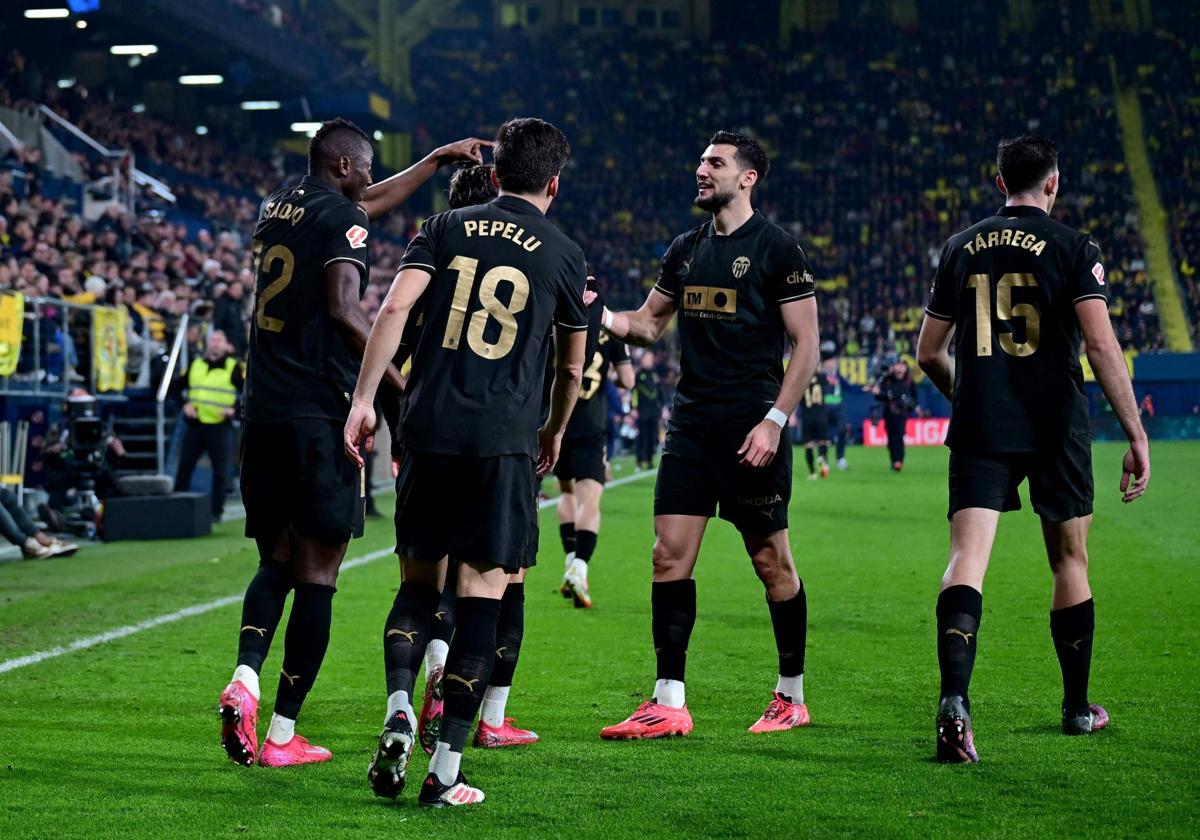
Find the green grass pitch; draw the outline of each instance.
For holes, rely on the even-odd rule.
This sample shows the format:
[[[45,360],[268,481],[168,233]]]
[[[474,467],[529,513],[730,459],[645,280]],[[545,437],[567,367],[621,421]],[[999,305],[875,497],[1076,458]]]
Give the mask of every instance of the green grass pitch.
[[[851,450],[852,471],[809,483],[798,451],[790,536],[811,604],[806,692],[814,723],[809,729],[759,736],[747,734],[774,686],[775,658],[765,599],[731,526],[714,520],[698,564],[699,618],[690,651],[688,693],[696,727],[692,737],[665,742],[601,743],[598,728],[626,717],[654,683],[649,606],[652,478],[611,489],[592,575],[595,610],[575,611],[555,593],[562,564],[553,509],[543,511],[540,565],[529,575],[525,643],[509,711],[543,738],[525,751],[467,751],[463,768],[489,799],[468,811],[420,811],[414,797],[427,760],[418,753],[411,768],[412,787],[397,804],[373,798],[364,775],[383,714],[381,626],[399,580],[395,560],[387,556],[345,572],[339,583],[331,648],[298,729],[336,754],[329,764],[280,771],[234,767],[218,747],[215,703],[233,665],[239,607],[235,604],[0,674],[0,837],[89,837],[358,836],[598,837],[985,836],[1198,836],[1200,561],[1196,508],[1200,497],[1200,445],[1165,442],[1154,447],[1154,479],[1145,499],[1123,508],[1117,490],[1120,448],[1096,446],[1098,497],[1090,550],[1098,623],[1091,696],[1112,714],[1112,729],[1089,739],[1058,735],[1059,676],[1048,632],[1049,580],[1036,519],[1028,509],[1003,518],[989,576],[973,695],[980,766],[946,767],[931,762],[937,678],[932,609],[947,550],[945,450],[913,450],[903,475],[889,474],[882,451]],[[0,564],[0,662],[242,591],[257,561],[237,522],[200,541],[107,544],[65,560]],[[391,546],[390,519],[376,520],[349,552],[356,557]],[[265,670],[261,734],[269,717],[281,647],[278,643]]]

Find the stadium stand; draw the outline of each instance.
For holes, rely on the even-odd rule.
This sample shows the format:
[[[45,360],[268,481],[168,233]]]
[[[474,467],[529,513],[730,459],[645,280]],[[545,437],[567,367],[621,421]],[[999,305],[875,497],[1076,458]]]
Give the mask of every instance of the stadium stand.
[[[688,206],[694,160],[715,127],[747,127],[765,140],[776,161],[759,203],[772,218],[792,229],[809,250],[826,292],[824,330],[850,353],[910,350],[939,242],[1002,203],[992,184],[991,152],[998,137],[1039,129],[1057,136],[1063,149],[1064,190],[1056,215],[1096,235],[1109,257],[1114,316],[1123,342],[1146,352],[1162,346],[1117,132],[1107,67],[1093,43],[1064,43],[1050,30],[1043,43],[1024,37],[998,40],[985,15],[976,19],[977,37],[961,37],[955,15],[953,38],[934,21],[917,32],[880,28],[797,35],[784,53],[770,45],[673,42],[643,46],[623,32],[547,39],[516,31],[482,41],[460,33],[436,33],[418,49],[418,61],[446,71],[424,79],[418,89],[427,121],[417,137],[433,138],[474,119],[490,126],[508,114],[536,109],[566,127],[587,126],[571,134],[576,153],[557,216],[595,261],[614,298],[630,305],[641,298],[672,235],[701,220]],[[612,116],[605,131],[597,131],[584,116],[601,109]],[[520,74],[502,72],[517,61],[528,70]],[[991,71],[997,65],[1010,68],[1002,78]]]
[[[1195,154],[1197,138],[1200,134],[1200,101],[1195,94],[1197,82],[1200,77],[1200,48],[1185,33],[1196,31],[1197,13],[1193,8],[1190,13],[1191,23],[1176,30],[1158,30],[1146,50],[1123,62],[1123,73],[1137,84],[1143,107],[1147,137],[1159,192],[1167,217],[1168,233],[1176,274],[1182,286],[1192,331],[1193,342],[1200,342],[1200,276],[1196,256],[1200,247],[1200,166]]]

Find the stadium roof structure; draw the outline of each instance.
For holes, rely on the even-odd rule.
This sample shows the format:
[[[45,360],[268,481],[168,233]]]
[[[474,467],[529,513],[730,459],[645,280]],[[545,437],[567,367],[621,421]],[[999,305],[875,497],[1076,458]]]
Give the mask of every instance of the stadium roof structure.
[[[411,108],[351,49],[343,48],[313,16],[287,16],[270,6],[265,12],[253,11],[232,0],[107,0],[61,7],[65,15],[48,15],[59,0],[27,0],[0,8],[0,26],[38,66],[66,81],[77,80],[92,89],[107,89],[123,101],[149,103],[152,110],[199,125],[225,124],[238,133],[282,137],[291,133],[290,125],[338,114],[351,118],[370,130],[395,131],[411,118]],[[82,13],[72,12],[75,7],[96,7]]]

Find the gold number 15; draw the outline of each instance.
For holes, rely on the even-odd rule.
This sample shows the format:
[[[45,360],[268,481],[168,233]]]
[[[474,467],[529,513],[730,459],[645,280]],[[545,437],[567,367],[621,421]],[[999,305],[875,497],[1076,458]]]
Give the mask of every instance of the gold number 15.
[[[1038,349],[1040,337],[1040,315],[1035,305],[1027,303],[1012,305],[1012,287],[1038,287],[1036,280],[1031,273],[1006,273],[998,280],[996,292],[996,318],[1000,321],[1010,321],[1016,317],[1025,318],[1026,342],[1016,342],[1010,330],[1001,332],[999,338],[1001,348],[1009,355],[1021,357],[1030,356]],[[978,356],[991,356],[993,351],[991,309],[990,278],[989,274],[974,274],[969,277],[967,287],[976,289],[976,350]]]

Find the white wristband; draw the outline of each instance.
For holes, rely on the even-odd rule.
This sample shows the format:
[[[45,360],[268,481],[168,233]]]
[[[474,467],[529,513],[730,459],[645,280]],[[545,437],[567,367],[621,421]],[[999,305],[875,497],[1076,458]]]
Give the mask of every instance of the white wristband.
[[[779,426],[781,429],[787,426],[788,419],[786,414],[773,406],[767,413],[764,418],[765,420],[769,420]]]
[[[602,327],[606,330],[611,330],[614,318],[613,312],[606,307],[603,307],[602,312]]]

